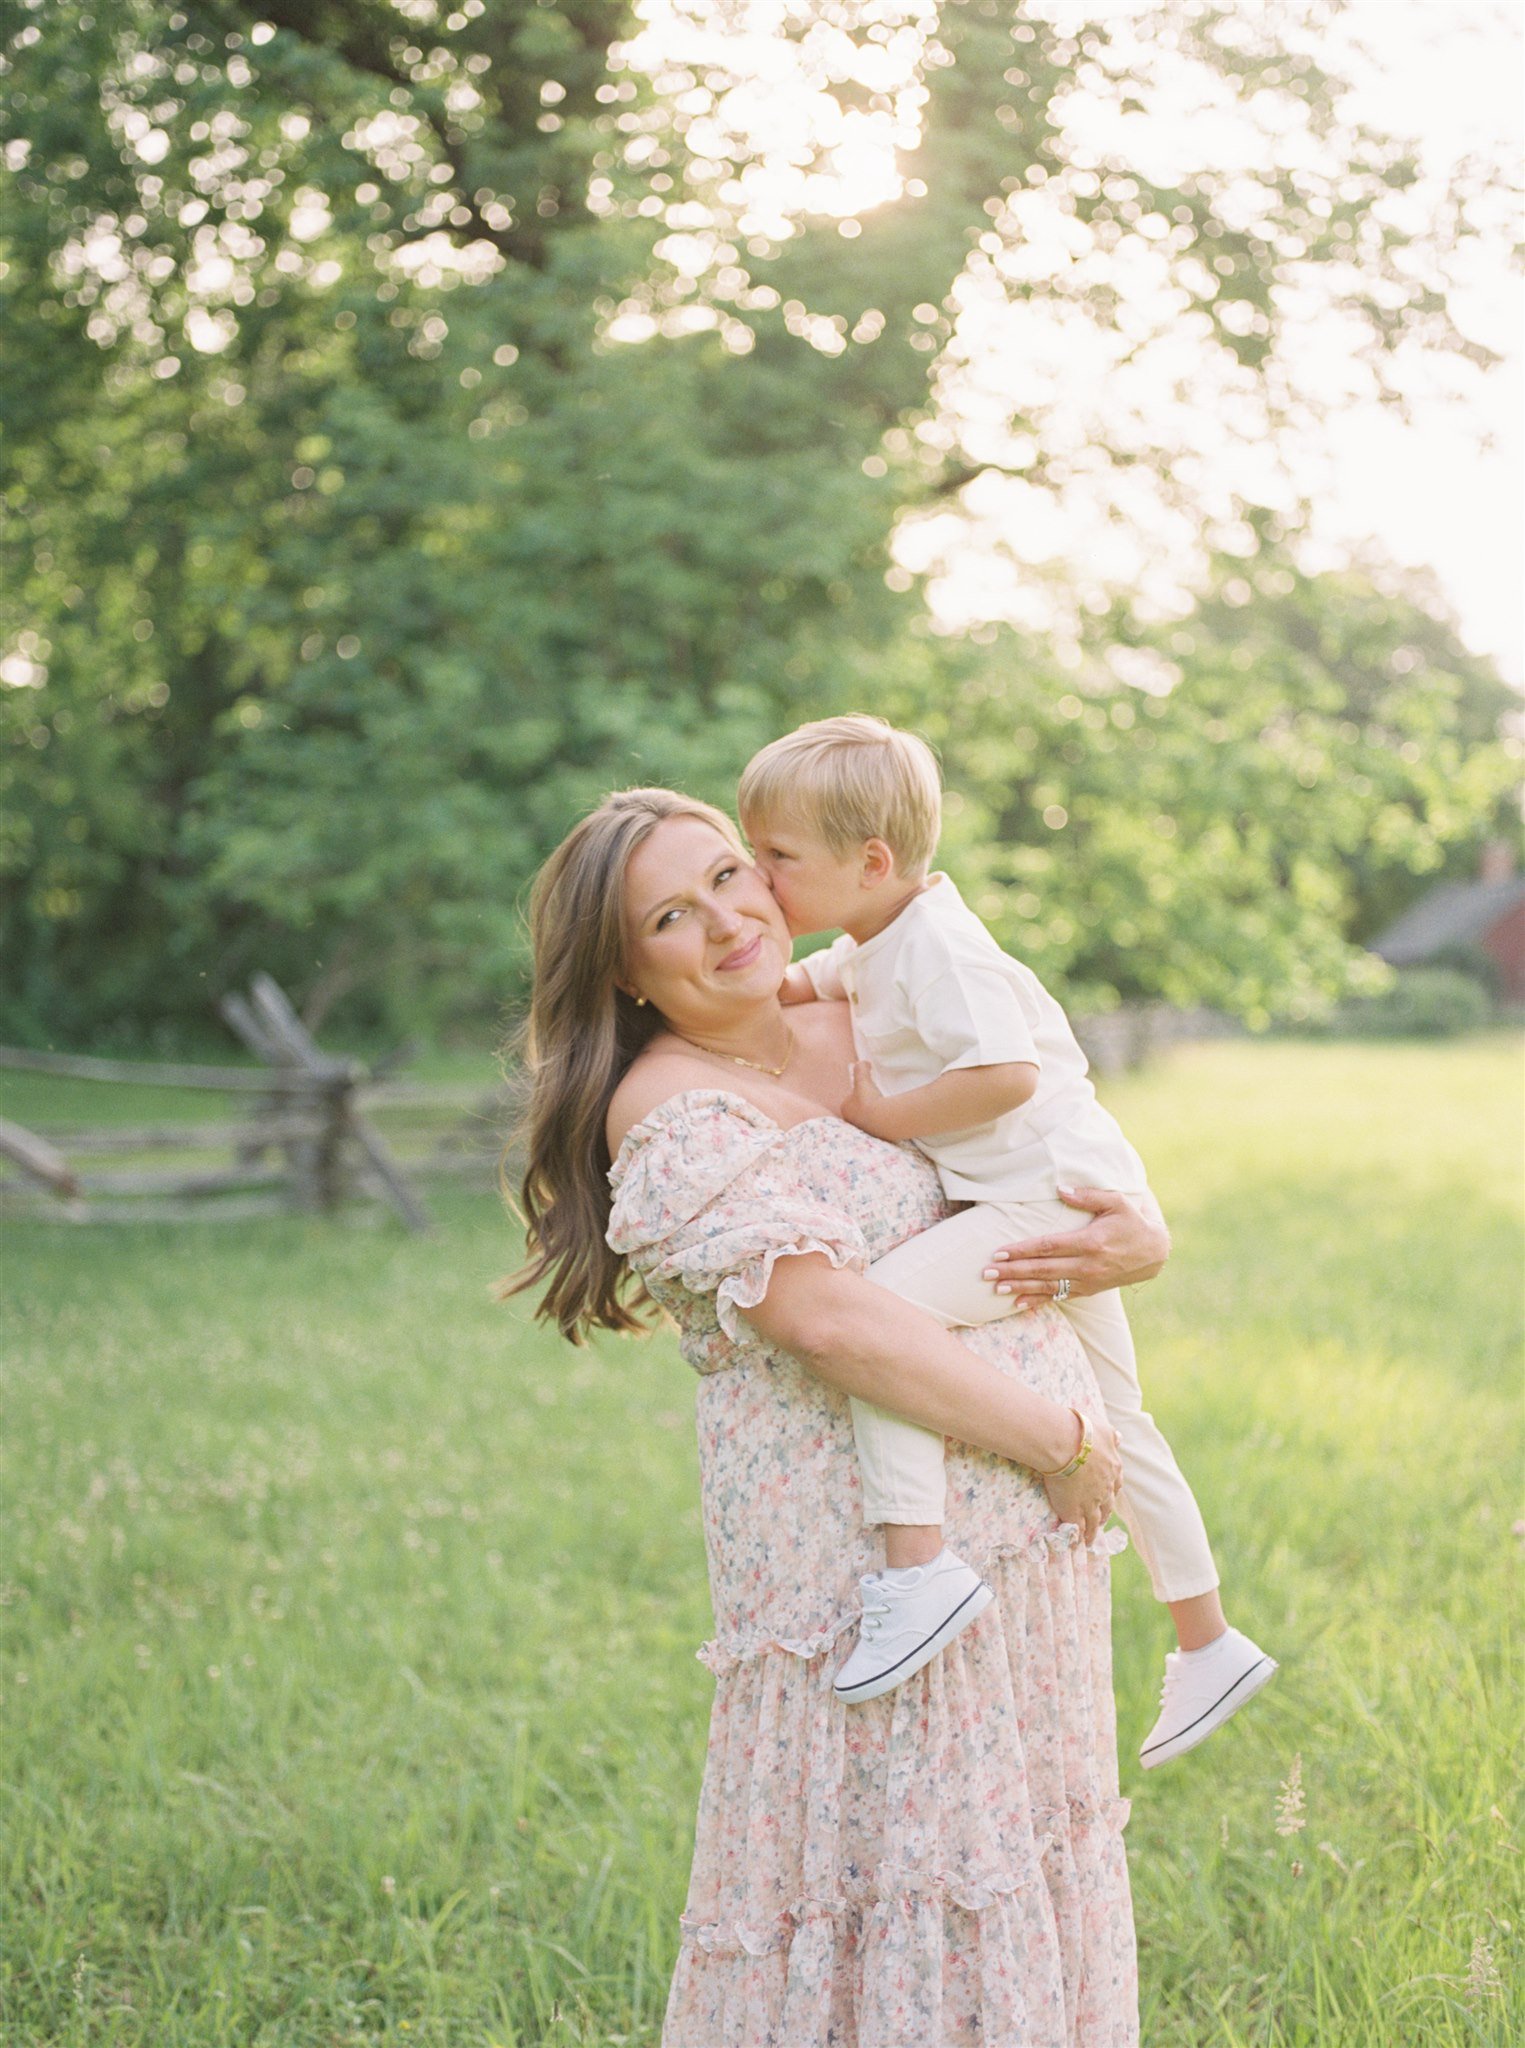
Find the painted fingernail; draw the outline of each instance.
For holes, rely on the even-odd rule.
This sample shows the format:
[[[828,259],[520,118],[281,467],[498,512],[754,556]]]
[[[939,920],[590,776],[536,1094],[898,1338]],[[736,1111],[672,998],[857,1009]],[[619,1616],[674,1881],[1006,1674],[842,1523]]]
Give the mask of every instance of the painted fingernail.
[[[988,1280],[994,1280],[999,1278],[999,1272],[997,1268],[990,1267],[983,1270],[982,1277]]]
[[[1000,1294],[1009,1294],[1013,1292],[1012,1284],[1002,1282],[997,1286],[996,1291]]]

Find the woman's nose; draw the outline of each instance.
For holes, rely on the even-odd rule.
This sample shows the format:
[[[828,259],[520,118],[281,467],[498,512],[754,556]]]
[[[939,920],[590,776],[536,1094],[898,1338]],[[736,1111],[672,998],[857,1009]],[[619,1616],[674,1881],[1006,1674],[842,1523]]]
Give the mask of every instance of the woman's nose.
[[[732,938],[742,929],[743,921],[731,905],[713,900],[708,909],[707,927],[711,937],[717,941]]]

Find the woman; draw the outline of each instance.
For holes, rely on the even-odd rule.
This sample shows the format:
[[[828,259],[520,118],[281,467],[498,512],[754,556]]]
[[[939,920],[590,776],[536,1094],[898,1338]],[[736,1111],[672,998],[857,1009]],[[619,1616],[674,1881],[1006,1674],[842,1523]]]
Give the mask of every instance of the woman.
[[[532,1257],[515,1286],[546,1282],[541,1308],[575,1340],[588,1325],[632,1329],[647,1295],[678,1320],[685,1357],[702,1373],[697,1403],[706,1535],[717,1636],[700,1654],[718,1679],[683,1939],[663,2032],[664,2048],[936,2048],[967,2042],[1026,2048],[1124,2048],[1137,2041],[1136,1978],[1112,1720],[1106,1521],[1121,1478],[1112,1432],[1098,1420],[1092,1459],[1045,1491],[1033,1472],[1062,1469],[1076,1451],[1077,1409],[1103,1412],[1080,1346],[1057,1313],[1010,1318],[958,1339],[861,1276],[870,1259],[947,1213],[934,1172],[915,1151],[885,1145],[837,1119],[853,1049],[844,1005],[780,1006],[790,941],[777,907],[720,813],[663,790],[613,796],[568,835],[537,884],[525,1204]],[[879,1545],[860,1517],[845,1394],[864,1395],[950,1437],[948,1536],[994,1587],[998,1601],[931,1663],[882,1699],[846,1708],[831,1689]],[[1147,1277],[1163,1260],[1161,1232],[1124,1206],[1066,1254],[1076,1289]]]

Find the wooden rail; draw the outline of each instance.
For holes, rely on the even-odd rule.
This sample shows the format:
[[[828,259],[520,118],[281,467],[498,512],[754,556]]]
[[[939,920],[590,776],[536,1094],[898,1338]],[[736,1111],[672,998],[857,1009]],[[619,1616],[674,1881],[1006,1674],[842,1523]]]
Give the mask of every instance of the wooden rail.
[[[260,1064],[241,1067],[134,1061],[0,1047],[0,1068],[90,1082],[198,1089],[241,1098],[233,1118],[84,1125],[51,1124],[41,1131],[0,1120],[0,1162],[15,1171],[0,1180],[0,1214],[42,1216],[66,1222],[232,1220],[290,1212],[330,1213],[358,1193],[385,1202],[411,1232],[427,1231],[431,1220],[411,1182],[419,1177],[481,1173],[486,1185],[507,1118],[506,1097],[494,1090],[420,1084],[391,1078],[398,1054],[369,1067],[321,1051],[278,983],[258,974],[245,995],[226,996],[220,1006],[225,1020]],[[403,1133],[397,1125],[435,1110],[453,1115],[451,1127]],[[405,1136],[430,1142],[427,1150],[400,1156],[394,1147]],[[372,1120],[372,1110],[387,1116],[386,1133]]]
[[[311,1085],[306,1077],[296,1072],[285,1073],[250,1067],[224,1067],[169,1063],[137,1062],[0,1047],[0,1068],[91,1080],[127,1082],[143,1085],[267,1094],[284,1090],[299,1093]],[[355,1068],[357,1076],[365,1070]]]

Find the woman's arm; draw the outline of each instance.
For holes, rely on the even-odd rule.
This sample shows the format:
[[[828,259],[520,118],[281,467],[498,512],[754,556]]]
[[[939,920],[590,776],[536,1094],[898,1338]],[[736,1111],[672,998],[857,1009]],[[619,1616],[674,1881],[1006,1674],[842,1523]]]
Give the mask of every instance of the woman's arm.
[[[860,1275],[832,1268],[823,1256],[811,1254],[777,1260],[763,1302],[742,1313],[765,1340],[788,1350],[819,1379],[951,1438],[994,1453],[1039,1473],[1064,1467],[1077,1449],[1077,1425],[1069,1407],[1032,1391],[975,1355],[929,1316]],[[1101,1416],[1093,1416],[1093,1455],[1053,1502],[1064,1518],[1079,1523],[1089,1541],[1109,1514],[1123,1475],[1116,1434]]]
[[[1071,1296],[1089,1295],[1153,1279],[1162,1269],[1172,1249],[1169,1230],[1152,1193],[1128,1197],[1110,1190],[1090,1189],[1059,1190],[1060,1199],[1077,1210],[1090,1212],[1091,1220],[1071,1233],[1044,1235],[999,1249],[984,1270],[1000,1292],[1014,1295],[1016,1313],[1054,1300],[1059,1280],[1069,1279]]]

